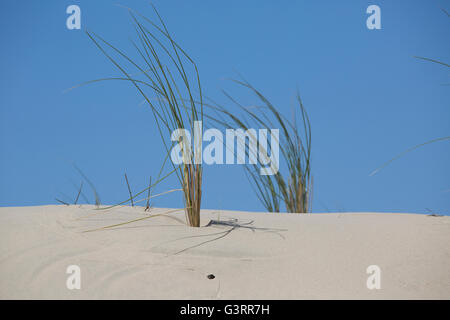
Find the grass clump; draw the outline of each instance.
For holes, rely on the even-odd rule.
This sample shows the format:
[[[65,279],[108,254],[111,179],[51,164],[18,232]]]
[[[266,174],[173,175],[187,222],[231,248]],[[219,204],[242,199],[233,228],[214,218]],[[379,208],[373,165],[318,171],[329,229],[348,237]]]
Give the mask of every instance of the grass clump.
[[[87,34],[94,43],[122,74],[123,77],[101,79],[90,82],[106,80],[124,80],[131,83],[149,106],[168,156],[174,143],[166,141],[176,129],[186,129],[194,133],[194,123],[203,120],[202,92],[199,74],[196,64],[178,44],[173,39],[157,10],[153,7],[157,18],[158,24],[128,8],[128,10],[137,35],[137,41],[131,41],[139,58],[134,59],[95,33],[87,30]],[[200,209],[202,194],[202,165],[188,162],[176,165],[171,162],[182,189],[186,216],[188,224],[193,227],[200,227]],[[188,146],[181,150],[184,159],[194,159],[194,150]],[[133,196],[129,195],[131,199],[152,187],[151,183],[148,188]],[[107,52],[112,51],[116,57]]]
[[[259,164],[246,164],[245,169],[248,177],[259,199],[268,212],[280,212],[283,203],[288,213],[304,213],[311,212],[312,198],[311,151],[311,127],[309,119],[298,92],[296,98],[300,115],[300,127],[295,113],[292,121],[288,119],[258,90],[246,81],[233,80],[233,82],[251,91],[258,98],[260,105],[251,108],[244,106],[225,91],[225,95],[244,113],[242,117],[232,113],[226,108],[215,103],[212,107],[222,115],[221,120],[211,119],[224,125],[228,128],[238,127],[246,130],[257,127],[269,130],[279,128],[280,134],[278,143],[281,155],[280,164],[286,169],[284,174],[279,171],[273,175],[261,175]],[[262,154],[268,155],[271,151],[269,144]],[[246,156],[250,157],[255,155],[250,154],[250,150],[246,148]],[[259,150],[264,147],[259,144]]]

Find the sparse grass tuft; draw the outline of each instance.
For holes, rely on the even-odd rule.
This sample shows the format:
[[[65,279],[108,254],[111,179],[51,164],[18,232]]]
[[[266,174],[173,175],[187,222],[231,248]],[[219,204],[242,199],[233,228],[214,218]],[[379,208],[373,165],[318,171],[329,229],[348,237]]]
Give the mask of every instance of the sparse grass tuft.
[[[76,205],[78,201],[82,191],[83,183],[84,182],[81,182],[80,187],[75,200],[74,203],[74,205]]]
[[[87,183],[88,183],[92,190],[94,194],[95,202],[95,204],[98,208],[101,204],[101,202],[100,197],[94,185],[90,180],[83,172],[81,169],[74,164],[73,165],[73,166]]]
[[[450,140],[450,136],[445,136],[447,137],[442,137],[426,141],[426,142],[416,145],[400,153],[394,157],[387,161],[379,167],[370,173],[369,176],[373,176],[374,175],[387,166],[392,162],[402,157],[412,151],[416,149],[432,143],[448,140]],[[450,67],[448,63],[434,59],[424,57],[420,56],[413,56],[414,58],[426,61],[445,66],[446,67]],[[449,13],[444,9],[440,9],[448,16],[446,17],[450,17]]]

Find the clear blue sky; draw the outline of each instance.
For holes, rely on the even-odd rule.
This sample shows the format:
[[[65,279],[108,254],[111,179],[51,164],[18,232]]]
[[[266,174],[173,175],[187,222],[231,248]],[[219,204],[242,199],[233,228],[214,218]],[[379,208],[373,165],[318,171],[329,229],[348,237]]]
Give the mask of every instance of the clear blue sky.
[[[235,77],[237,71],[269,97],[283,112],[290,114],[297,85],[300,90],[312,122],[313,138],[314,212],[343,211],[427,212],[426,208],[446,214],[450,214],[450,142],[446,141],[423,147],[396,161],[374,176],[368,177],[371,171],[401,151],[428,140],[450,135],[450,91],[449,68],[412,58],[417,55],[450,62],[449,38],[450,20],[440,8],[450,9],[449,1],[380,1],[165,1],[153,1],[175,38],[197,63],[206,95],[224,101],[220,88],[234,88],[224,78]],[[118,75],[111,63],[101,54],[83,31],[86,27],[122,48],[131,50],[129,40],[134,34],[127,11],[114,4],[123,4],[154,18],[149,2],[136,0],[28,1],[0,2],[1,40],[0,67],[0,206],[14,206],[55,204],[55,196],[68,201],[75,197],[81,178],[70,164],[75,162],[95,184],[104,203],[114,203],[128,196],[122,173],[126,171],[134,190],[145,188],[149,175],[156,176],[164,154],[148,107],[139,104],[142,100],[130,84],[110,82],[90,85],[63,94],[63,90],[87,80]],[[263,210],[239,166],[205,166],[203,208],[259,211]],[[80,5],[82,15],[82,30],[67,30],[66,25],[66,7],[72,4]],[[365,10],[372,3],[381,7],[382,30],[367,30]],[[181,194],[172,194],[158,200],[154,205],[164,207],[181,207]],[[163,191],[177,186],[175,178],[166,182],[157,189]],[[251,103],[253,97],[243,94],[242,99]],[[92,199],[86,184],[85,192]]]

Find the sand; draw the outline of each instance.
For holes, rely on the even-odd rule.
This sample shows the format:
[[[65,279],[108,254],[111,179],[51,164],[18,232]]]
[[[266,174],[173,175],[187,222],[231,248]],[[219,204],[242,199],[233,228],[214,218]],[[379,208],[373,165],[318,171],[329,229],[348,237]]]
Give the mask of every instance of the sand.
[[[89,232],[84,231],[167,212],[171,209],[153,209],[148,214],[140,207],[117,207],[108,211],[94,210],[94,206],[45,206],[0,208],[0,299],[7,299],[433,299],[450,299],[450,217],[434,217],[425,215],[384,213],[280,214],[202,210],[202,228],[191,228],[184,225],[185,218],[182,210],[107,229]],[[81,289],[68,290],[66,283],[69,276],[66,272],[69,265],[80,266]],[[376,264],[381,270],[380,289],[368,290],[366,268]],[[237,218],[242,227],[208,224],[210,220],[232,221]],[[207,279],[211,273],[215,279]]]

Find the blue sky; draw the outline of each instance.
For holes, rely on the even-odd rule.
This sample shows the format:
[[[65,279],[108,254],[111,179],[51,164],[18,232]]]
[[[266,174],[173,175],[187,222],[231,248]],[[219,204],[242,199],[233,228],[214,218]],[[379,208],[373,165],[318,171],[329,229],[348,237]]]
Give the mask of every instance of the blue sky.
[[[268,97],[282,112],[289,114],[294,106],[295,91],[298,86],[312,123],[314,194],[313,212],[340,211],[429,212],[450,213],[450,141],[441,142],[423,147],[394,162],[371,178],[370,172],[403,150],[431,139],[450,135],[450,93],[448,68],[413,58],[414,54],[450,62],[449,38],[450,20],[440,8],[450,9],[448,1],[180,1],[153,1],[175,38],[197,63],[205,94],[225,103],[221,88],[234,91],[232,83],[223,79],[241,74]],[[83,31],[86,27],[125,50],[133,51],[128,38],[135,36],[127,12],[115,3],[131,7],[150,17],[155,18],[148,1],[114,0],[1,1],[0,8],[2,49],[0,55],[0,206],[17,206],[55,204],[55,196],[69,202],[75,197],[81,178],[71,165],[79,166],[95,185],[104,203],[113,203],[126,199],[128,194],[123,175],[126,171],[134,191],[145,188],[149,175],[156,176],[164,154],[149,108],[140,104],[142,99],[130,84],[110,82],[89,85],[64,93],[65,89],[88,80],[119,75],[111,63],[102,55]],[[259,211],[264,210],[251,189],[241,166],[205,166],[202,208]],[[380,5],[382,30],[366,29],[366,8],[372,4]],[[68,30],[66,8],[72,4],[80,5],[82,30]],[[154,205],[164,207],[181,207],[181,193],[158,198]],[[178,186],[175,177],[158,186],[159,192]],[[239,92],[239,97],[250,104],[254,99],[249,93]],[[92,200],[92,194],[86,184],[85,193]]]

